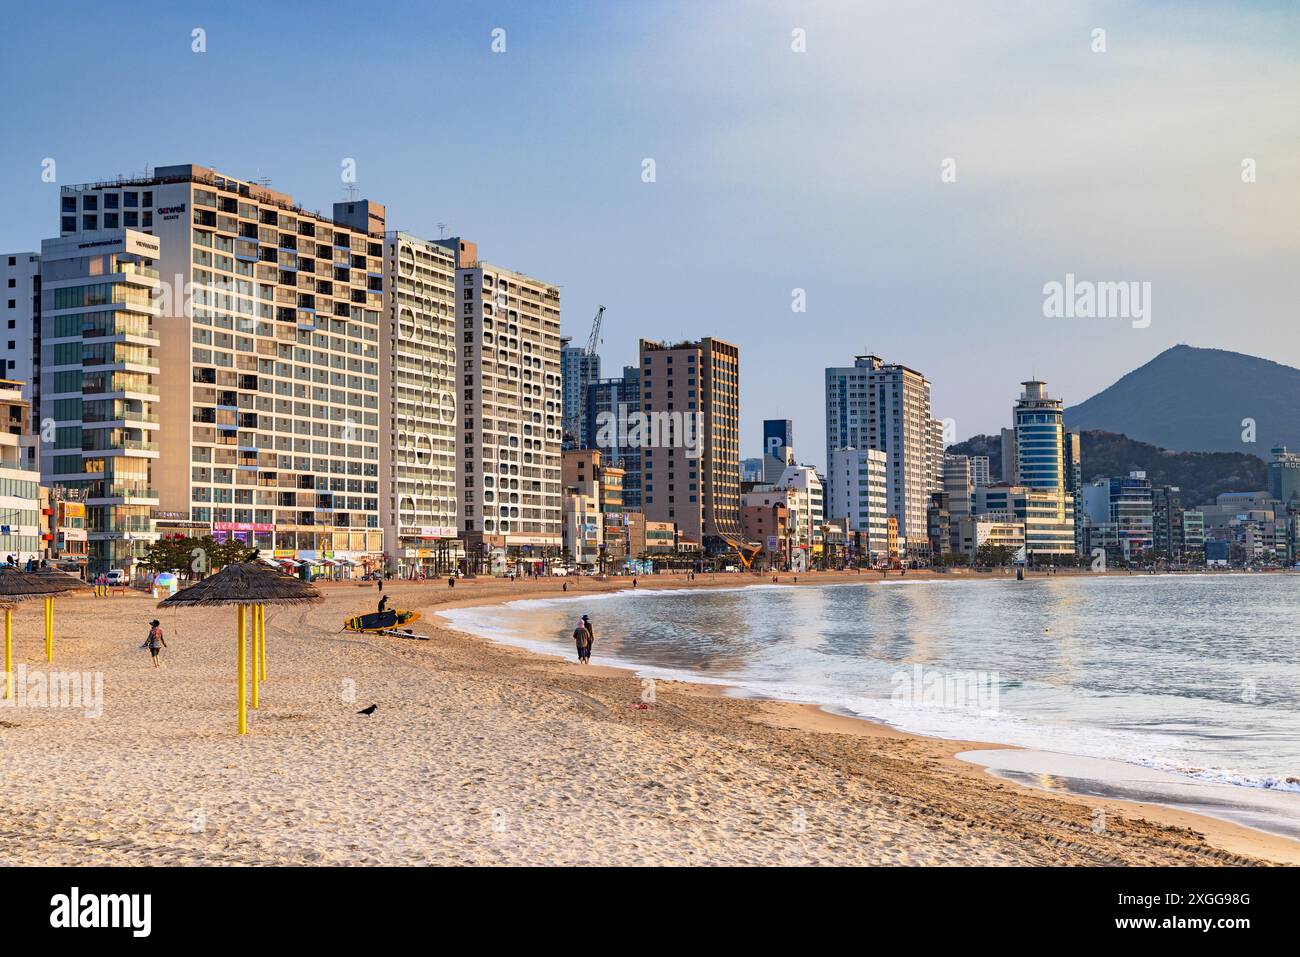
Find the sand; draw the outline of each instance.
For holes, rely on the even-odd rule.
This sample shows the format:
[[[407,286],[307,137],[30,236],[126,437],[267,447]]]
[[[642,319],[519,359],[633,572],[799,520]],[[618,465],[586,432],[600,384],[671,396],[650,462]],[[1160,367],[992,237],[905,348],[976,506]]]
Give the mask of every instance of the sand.
[[[642,684],[633,673],[499,646],[452,630],[435,614],[440,604],[477,604],[559,592],[560,582],[387,583],[395,607],[421,607],[423,641],[341,634],[343,617],[375,607],[375,586],[325,585],[322,604],[267,611],[269,678],[245,738],[234,735],[234,609],[155,610],[154,601],[136,593],[109,599],[59,598],[55,668],[104,674],[103,716],[87,718],[80,709],[1,708],[0,864],[112,865],[421,864],[1084,864],[1237,864],[1300,861],[1300,843],[1161,807],[1067,798],[1001,781],[952,755],[982,744],[926,739],[802,705],[726,697],[717,687],[659,681],[653,706],[641,710]],[[40,603],[15,612],[15,663],[44,672]],[[169,645],[157,671],[140,645],[153,616],[161,618]],[[654,586],[709,587],[709,578],[658,576]],[[582,581],[579,592],[626,587],[627,582]],[[718,575],[716,584],[735,585],[737,576]],[[801,584],[835,579],[808,573]]]

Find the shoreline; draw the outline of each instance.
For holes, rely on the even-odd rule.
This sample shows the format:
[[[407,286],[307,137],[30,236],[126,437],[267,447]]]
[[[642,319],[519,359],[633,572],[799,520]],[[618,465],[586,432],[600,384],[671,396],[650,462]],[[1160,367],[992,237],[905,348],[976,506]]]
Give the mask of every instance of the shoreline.
[[[935,743],[944,749],[943,760],[960,773],[980,775],[1029,794],[1046,795],[1110,814],[1140,814],[1158,824],[1199,831],[1207,840],[1230,852],[1292,865],[1300,864],[1300,841],[1225,818],[1164,803],[1085,795],[1066,788],[1027,785],[995,769],[959,756],[966,752],[1018,751],[1036,754],[1055,754],[1066,760],[1083,757],[1062,752],[1042,752],[1012,744],[944,738],[911,732],[884,722],[844,711],[836,706],[767,696],[728,683],[700,678],[655,679],[697,687],[704,695],[754,701],[764,706],[761,722],[789,730],[917,740]],[[439,611],[507,604],[518,601],[605,596],[635,592],[622,578],[611,578],[599,583],[615,588],[590,588],[583,592],[555,590],[518,596],[504,595],[480,602],[455,601],[437,605],[437,614],[451,631],[522,653],[572,664],[562,650],[545,651],[464,631]],[[951,574],[915,571],[885,579],[865,573],[812,572],[780,575],[778,584],[792,587],[863,584],[906,581],[1015,580],[1014,572]],[[705,573],[692,582],[675,580],[680,576],[653,576],[639,580],[650,583],[635,590],[651,594],[686,588],[730,590],[773,584],[768,577]],[[584,671],[637,675],[643,668],[627,663],[585,666]],[[1096,574],[1083,569],[1027,575],[1025,580]],[[1127,572],[1116,570],[1101,574],[1129,577]],[[1117,759],[1104,759],[1108,764],[1125,765]]]
[[[719,686],[656,680],[654,707],[640,708],[643,686],[630,669],[583,665],[456,631],[436,613],[449,608],[564,595],[561,579],[533,581],[384,582],[394,607],[420,609],[419,640],[344,633],[343,619],[376,606],[375,583],[321,583],[321,603],[267,609],[267,680],[245,737],[235,735],[235,616],[233,608],[163,609],[138,591],[103,599],[73,594],[56,602],[54,670],[102,675],[103,713],[95,719],[64,707],[7,709],[0,730],[9,772],[0,782],[0,865],[199,866],[388,865],[972,865],[1241,865],[1300,862],[1300,842],[1153,805],[1076,798],[999,779],[954,755],[982,743],[926,738],[804,704],[730,696]],[[14,616],[14,662],[31,672],[45,669],[41,613],[23,605]],[[744,576],[656,576],[642,587],[695,588],[745,584]],[[168,646],[156,671],[139,643],[153,617],[161,618]],[[627,580],[581,581],[566,594],[579,597],[624,589]],[[808,573],[799,586],[868,578]],[[1094,830],[1096,807],[1105,809],[1105,829]]]

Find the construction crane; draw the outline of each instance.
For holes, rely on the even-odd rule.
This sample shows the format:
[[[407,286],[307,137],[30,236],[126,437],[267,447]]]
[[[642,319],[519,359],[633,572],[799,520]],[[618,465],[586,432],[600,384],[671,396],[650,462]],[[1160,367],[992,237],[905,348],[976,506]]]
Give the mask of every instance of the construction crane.
[[[588,356],[594,356],[600,341],[600,331],[606,307],[602,305],[598,305],[598,312],[594,318],[591,331],[586,348],[585,353]]]
[[[584,423],[587,394],[587,384],[585,380],[587,366],[585,362],[580,366],[579,375],[581,385],[579,392],[579,400],[576,419],[572,424],[572,434],[573,446],[577,448],[581,447],[585,441],[585,432]],[[583,353],[584,359],[589,359],[597,355],[597,348],[600,343],[600,331],[606,307],[598,304],[598,311],[593,321],[588,341]]]

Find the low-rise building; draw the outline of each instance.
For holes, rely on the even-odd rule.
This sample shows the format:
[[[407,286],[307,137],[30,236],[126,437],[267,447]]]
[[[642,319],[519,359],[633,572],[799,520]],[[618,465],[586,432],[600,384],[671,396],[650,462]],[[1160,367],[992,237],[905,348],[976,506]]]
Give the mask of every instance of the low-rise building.
[[[1013,558],[1026,546],[1025,523],[1008,517],[997,518],[986,515],[964,516],[954,518],[954,535],[957,550],[965,554],[972,563],[979,559],[981,549],[986,546],[1006,549]]]
[[[18,562],[45,557],[42,539],[41,516],[40,475],[31,462],[30,403],[22,397],[23,382],[0,379],[0,468],[0,561],[12,557]]]

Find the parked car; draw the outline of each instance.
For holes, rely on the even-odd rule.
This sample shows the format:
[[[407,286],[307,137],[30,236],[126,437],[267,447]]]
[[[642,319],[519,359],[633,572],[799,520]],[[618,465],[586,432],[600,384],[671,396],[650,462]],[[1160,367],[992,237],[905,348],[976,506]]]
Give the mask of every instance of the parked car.
[[[126,586],[129,582],[128,575],[123,569],[113,569],[108,572],[107,578],[109,586]]]

